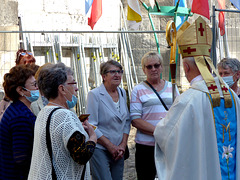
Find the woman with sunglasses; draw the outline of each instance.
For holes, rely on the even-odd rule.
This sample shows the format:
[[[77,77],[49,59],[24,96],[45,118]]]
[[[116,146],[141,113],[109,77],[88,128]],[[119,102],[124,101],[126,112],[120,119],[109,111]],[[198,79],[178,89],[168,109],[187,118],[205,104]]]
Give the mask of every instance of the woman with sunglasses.
[[[143,57],[141,61],[143,72],[145,73],[147,80],[135,86],[131,94],[130,111],[130,116],[132,121],[132,125],[137,128],[136,139],[135,137],[136,147],[135,160],[135,164],[137,175],[137,180],[154,180],[156,175],[156,171],[154,159],[154,150],[155,142],[153,134],[155,127],[160,120],[166,116],[167,110],[171,106],[173,102],[172,97],[172,84],[169,82],[160,78],[160,75],[163,71],[163,62],[162,58],[159,53],[155,52],[147,52]],[[163,102],[162,103],[156,93],[158,93]],[[179,95],[177,88],[176,89],[176,94]],[[156,90],[155,93],[151,86],[152,86]],[[164,104],[166,107],[165,109]]]
[[[30,110],[30,106],[32,102],[38,99],[39,95],[38,87],[35,80],[34,75],[34,71],[25,65],[20,65],[12,68],[9,72],[4,75],[4,80],[3,85],[6,96],[13,102],[9,106],[4,113],[0,123],[0,180],[9,179],[14,179],[23,180],[27,179],[32,155],[33,141],[34,128],[36,117]]]
[[[123,72],[122,67],[118,62],[113,60],[110,60],[106,62],[101,64],[100,69],[100,73],[102,77],[103,83],[98,87],[92,90],[88,93],[87,104],[87,113],[90,114],[89,119],[89,123],[97,127],[95,131],[97,136],[97,143],[95,151],[90,161],[92,176],[92,180],[122,180],[123,176],[124,164],[124,156],[125,150],[127,143],[128,136],[130,129],[130,123],[129,113],[126,101],[126,91],[118,86],[121,82]]]
[[[20,49],[19,49],[16,54],[16,62],[15,60],[16,65],[25,64],[35,64],[36,61],[32,53],[27,51],[28,50]]]

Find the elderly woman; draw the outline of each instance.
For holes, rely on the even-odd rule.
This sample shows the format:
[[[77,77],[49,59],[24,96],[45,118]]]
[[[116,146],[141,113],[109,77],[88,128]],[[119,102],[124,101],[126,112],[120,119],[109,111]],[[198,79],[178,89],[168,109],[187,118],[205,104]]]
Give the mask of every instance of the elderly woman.
[[[232,58],[224,58],[217,64],[219,74],[223,79],[229,86],[238,96],[240,99],[240,89],[238,85],[238,81],[240,77],[240,63],[238,59]]]
[[[94,151],[97,139],[93,127],[86,121],[82,124],[75,113],[74,113],[68,109],[72,108],[76,105],[77,101],[76,93],[78,89],[76,85],[71,68],[67,67],[62,63],[60,63],[41,70],[39,74],[38,81],[39,89],[48,100],[49,102],[38,114],[35,126],[34,137],[33,155],[28,179],[32,180],[39,179],[43,180],[50,179],[69,179],[73,180],[86,179],[90,179],[90,168],[88,162]],[[46,140],[47,136],[49,140]]]
[[[2,119],[0,123],[0,179],[27,179],[28,174],[30,166],[33,144],[34,125],[36,119],[35,115],[31,112],[30,107],[31,103],[39,98],[39,93],[35,78],[34,77],[34,73],[31,69],[24,65],[20,65],[12,68],[9,72],[4,75],[4,81],[3,85],[6,96],[13,102],[10,105],[6,110],[3,115]]]
[[[35,61],[36,61],[31,52],[29,52],[23,49],[19,49],[16,54],[16,65],[27,64],[29,64],[32,70],[36,72],[39,66],[35,65]],[[3,114],[7,108],[10,104],[10,99],[5,96],[4,97],[0,102],[0,121],[1,119]]]
[[[143,71],[147,78],[147,80],[135,86],[133,90],[131,95],[130,110],[130,116],[132,120],[132,125],[137,128],[136,139],[135,137],[136,146],[135,163],[137,175],[138,180],[151,180],[155,179],[156,171],[154,159],[154,150],[155,142],[153,134],[155,127],[160,120],[165,117],[168,109],[173,104],[172,95],[172,84],[169,82],[160,78],[160,75],[163,71],[163,61],[161,56],[156,52],[147,52],[143,57],[141,61]],[[177,88],[176,90],[176,94],[179,95]],[[159,99],[158,95],[161,97]],[[163,102],[160,101],[161,98]],[[166,107],[165,109],[164,104]]]
[[[101,64],[100,68],[100,72],[102,77],[103,83],[98,87],[92,90],[88,93],[87,104],[87,113],[90,114],[89,118],[89,122],[98,128],[95,131],[97,135],[97,143],[95,151],[90,161],[92,176],[93,180],[112,180],[120,180],[123,178],[124,160],[123,155],[124,157],[125,150],[127,143],[128,136],[130,129],[130,123],[129,114],[126,101],[126,93],[124,89],[118,87],[121,82],[123,72],[122,67],[118,62],[113,60],[110,60],[106,62]]]

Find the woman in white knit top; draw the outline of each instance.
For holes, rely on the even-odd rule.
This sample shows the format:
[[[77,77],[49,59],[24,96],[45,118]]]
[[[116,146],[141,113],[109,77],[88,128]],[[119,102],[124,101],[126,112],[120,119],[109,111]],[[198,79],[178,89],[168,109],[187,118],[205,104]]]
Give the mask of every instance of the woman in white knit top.
[[[81,123],[75,113],[69,110],[70,108],[74,107],[77,101],[76,94],[77,88],[76,83],[73,77],[73,73],[71,69],[67,67],[62,63],[44,69],[39,73],[38,84],[45,97],[49,100],[49,104],[42,109],[39,113],[35,124],[33,153],[32,157],[31,166],[28,179],[32,180],[41,179],[52,179],[53,169],[55,172],[57,179],[68,179],[75,180],[90,179],[90,170],[88,162],[94,151],[97,139],[94,130],[87,121]],[[59,108],[52,115],[49,128],[50,130],[50,136],[52,148],[52,163],[49,154],[46,142],[46,126],[49,115],[55,108]],[[51,167],[53,162],[53,168]]]

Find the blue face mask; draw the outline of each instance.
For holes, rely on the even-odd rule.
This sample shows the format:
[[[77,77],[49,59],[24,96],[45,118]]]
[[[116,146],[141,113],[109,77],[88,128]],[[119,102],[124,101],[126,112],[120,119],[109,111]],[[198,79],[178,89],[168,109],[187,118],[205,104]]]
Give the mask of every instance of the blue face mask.
[[[39,97],[39,90],[29,90],[25,88],[24,89],[30,92],[31,96],[29,97],[25,95],[24,95],[28,101],[32,102],[36,101]]]
[[[72,100],[71,101],[67,100],[66,96],[65,99],[66,97],[66,102],[69,109],[73,108],[77,103],[77,99],[78,100],[76,96],[74,95],[72,95]],[[66,90],[70,93],[68,89]]]
[[[72,101],[67,100],[66,102],[69,109],[73,108],[77,103],[77,99],[78,100],[76,96],[74,95],[72,95]]]
[[[232,87],[235,82],[234,83],[233,76],[225,76],[227,77],[222,77],[222,78],[226,83],[226,85],[227,83],[229,87]]]

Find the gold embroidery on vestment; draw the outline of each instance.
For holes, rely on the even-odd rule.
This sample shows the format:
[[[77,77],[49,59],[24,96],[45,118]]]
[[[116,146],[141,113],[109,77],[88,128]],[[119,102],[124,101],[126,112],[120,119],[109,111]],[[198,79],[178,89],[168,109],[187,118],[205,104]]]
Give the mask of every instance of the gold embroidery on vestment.
[[[227,128],[225,125],[221,124],[223,128],[223,144],[224,142],[224,131],[225,129],[227,133],[228,130],[229,136],[229,141],[231,141],[230,127],[230,121],[227,126]]]

